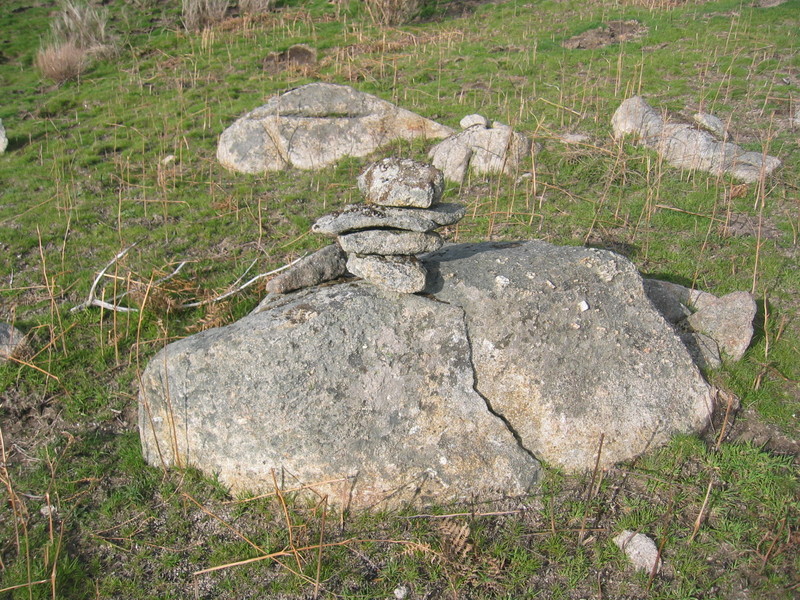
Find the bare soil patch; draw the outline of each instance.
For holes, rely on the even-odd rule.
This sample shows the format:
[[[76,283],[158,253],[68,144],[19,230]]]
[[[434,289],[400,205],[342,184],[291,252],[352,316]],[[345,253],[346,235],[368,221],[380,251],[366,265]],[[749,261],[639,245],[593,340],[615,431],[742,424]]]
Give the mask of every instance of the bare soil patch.
[[[614,44],[635,40],[644,36],[649,31],[646,26],[635,20],[618,21],[612,21],[597,28],[586,31],[567,40],[562,45],[568,49],[595,49]]]

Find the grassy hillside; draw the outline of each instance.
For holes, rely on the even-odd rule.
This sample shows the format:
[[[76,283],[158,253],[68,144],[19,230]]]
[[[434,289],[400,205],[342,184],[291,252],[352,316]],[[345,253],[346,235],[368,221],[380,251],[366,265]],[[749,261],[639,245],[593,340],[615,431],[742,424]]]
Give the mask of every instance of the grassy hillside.
[[[793,598],[800,592],[798,472],[800,345],[798,243],[800,200],[800,0],[767,7],[757,1],[561,0],[429,3],[409,25],[375,27],[362,3],[288,0],[261,16],[241,16],[234,1],[226,19],[200,32],[185,31],[179,0],[108,0],[108,48],[92,57],[80,76],[57,84],[35,67],[60,6],[49,0],[4,0],[0,5],[0,116],[10,141],[0,160],[0,318],[30,336],[30,354],[0,366],[0,598],[388,598]],[[541,490],[529,497],[489,506],[438,507],[427,513],[335,515],[309,490],[243,502],[192,470],[163,472],[142,463],[136,426],[137,378],[153,354],[168,342],[242,316],[259,303],[264,281],[218,302],[216,297],[327,242],[308,231],[315,218],[359,198],[354,179],[369,160],[348,160],[318,172],[293,171],[252,176],[227,172],[215,161],[216,138],[233,120],[280,92],[314,80],[348,84],[453,127],[474,111],[522,130],[542,147],[517,177],[475,177],[446,191],[448,199],[468,204],[468,215],[450,234],[451,241],[533,238],[608,248],[628,256],[643,273],[713,292],[753,291],[759,303],[756,336],[743,361],[706,374],[721,389],[717,425],[703,438],[688,437],[611,471],[579,477],[549,469]],[[744,148],[778,156],[784,164],[769,181],[751,185],[668,167],[651,151],[612,141],[610,119],[620,102],[634,93],[685,122],[698,110],[717,114]],[[660,574],[635,573],[610,540],[625,527],[650,535],[658,544],[666,565]],[[641,35],[596,49],[566,49],[567,39],[616,20],[637,20]],[[264,58],[297,42],[317,48],[317,65],[274,72],[263,68]],[[97,297],[137,311],[69,310],[85,301],[100,271]],[[428,145],[398,141],[374,156],[426,157]],[[566,133],[585,133],[591,141],[567,145],[557,138]]]

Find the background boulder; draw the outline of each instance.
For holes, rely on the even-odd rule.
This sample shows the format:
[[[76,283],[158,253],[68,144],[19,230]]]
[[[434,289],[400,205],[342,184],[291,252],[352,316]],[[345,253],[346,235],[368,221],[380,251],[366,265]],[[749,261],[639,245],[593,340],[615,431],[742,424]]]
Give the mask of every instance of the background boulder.
[[[258,173],[294,167],[302,169],[319,169],[329,165],[346,156],[363,157],[395,139],[411,140],[419,137],[436,139],[451,135],[451,129],[371,95],[359,92],[347,86],[319,82],[305,85],[272,98],[264,105],[239,118],[220,135],[216,158],[228,169],[248,173]]]

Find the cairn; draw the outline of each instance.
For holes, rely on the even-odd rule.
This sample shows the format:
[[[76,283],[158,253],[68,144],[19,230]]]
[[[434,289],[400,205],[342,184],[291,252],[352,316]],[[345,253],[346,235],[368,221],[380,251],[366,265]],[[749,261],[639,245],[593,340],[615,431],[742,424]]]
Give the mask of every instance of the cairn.
[[[358,186],[365,199],[365,203],[346,206],[343,210],[320,218],[312,227],[313,232],[337,237],[338,244],[347,256],[346,268],[349,272],[382,288],[402,293],[417,293],[425,288],[427,271],[415,255],[439,250],[444,240],[434,230],[442,226],[454,224],[464,216],[466,208],[457,204],[440,202],[445,184],[442,172],[430,165],[408,159],[388,158],[369,166],[358,178]]]

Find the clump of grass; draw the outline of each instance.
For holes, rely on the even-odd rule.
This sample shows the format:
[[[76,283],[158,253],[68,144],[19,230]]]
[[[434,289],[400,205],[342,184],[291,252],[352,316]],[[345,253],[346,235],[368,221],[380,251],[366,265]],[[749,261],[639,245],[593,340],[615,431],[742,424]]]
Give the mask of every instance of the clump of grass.
[[[394,26],[409,22],[418,12],[421,4],[419,0],[364,0],[365,7],[370,18],[376,25],[387,26]]]
[[[61,7],[51,24],[50,41],[39,50],[35,62],[36,66],[42,75],[59,83],[79,77],[88,67],[92,56],[107,57],[116,54],[116,47],[113,38],[107,28],[108,14],[106,10],[81,2],[70,0],[63,0]]]
[[[35,61],[35,66],[43,76],[60,84],[78,77],[85,71],[89,63],[89,58],[86,51],[71,42],[65,42],[60,45],[52,44],[42,48],[38,51]]]
[[[182,0],[182,21],[187,31],[199,31],[223,20],[229,7],[229,0]]]

